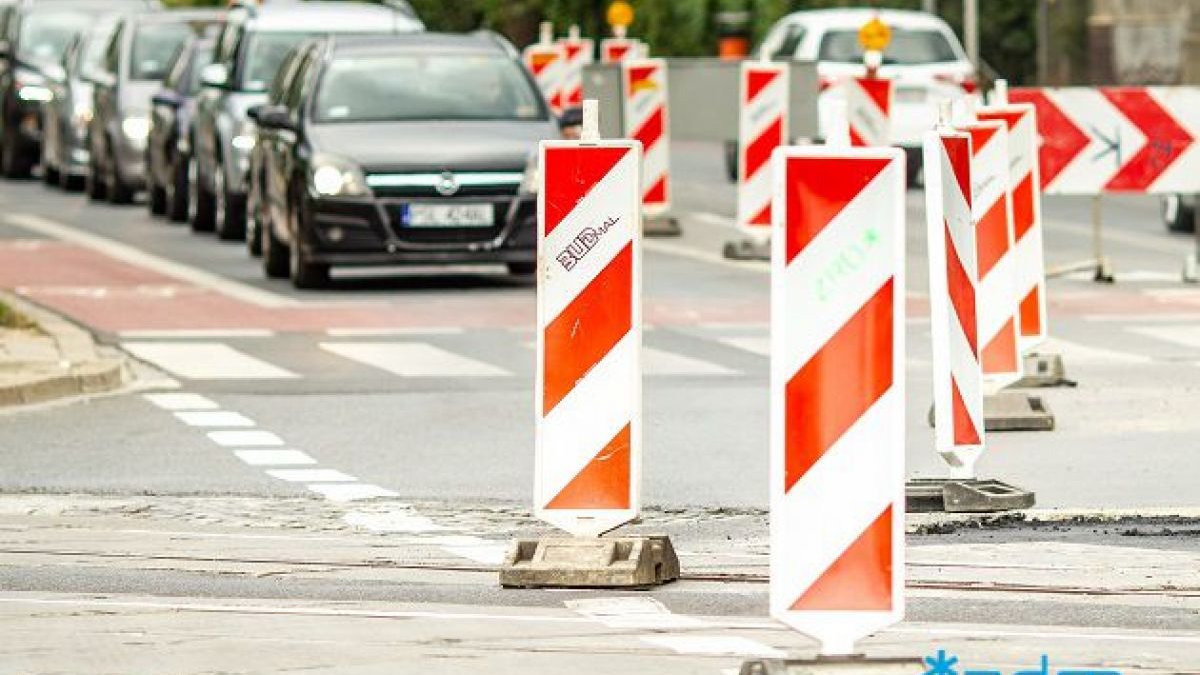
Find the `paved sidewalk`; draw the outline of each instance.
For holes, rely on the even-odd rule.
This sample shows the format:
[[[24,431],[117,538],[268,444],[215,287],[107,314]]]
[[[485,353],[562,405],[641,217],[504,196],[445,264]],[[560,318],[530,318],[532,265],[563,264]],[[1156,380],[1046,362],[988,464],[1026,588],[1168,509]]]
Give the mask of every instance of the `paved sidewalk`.
[[[30,320],[33,327],[11,328],[0,327],[0,408],[44,402],[67,397],[111,391],[123,385],[125,359],[116,350],[100,350],[89,333],[60,317],[10,294],[0,292],[0,302]]]

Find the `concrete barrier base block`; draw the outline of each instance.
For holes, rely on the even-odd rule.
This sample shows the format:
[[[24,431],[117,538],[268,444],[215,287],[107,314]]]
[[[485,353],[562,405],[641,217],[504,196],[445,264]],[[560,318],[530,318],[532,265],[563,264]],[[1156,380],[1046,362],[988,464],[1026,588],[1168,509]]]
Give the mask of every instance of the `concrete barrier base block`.
[[[993,513],[1033,508],[1036,500],[1033,492],[996,480],[926,478],[909,480],[906,484],[906,512]]]
[[[1024,377],[1012,386],[1016,389],[1029,388],[1065,387],[1076,387],[1077,383],[1067,378],[1062,357],[1058,354],[1045,354],[1033,353],[1024,357],[1023,362]]]
[[[1055,418],[1042,397],[1018,391],[1004,391],[984,397],[985,431],[990,432],[1017,431],[1052,431],[1055,427]]]
[[[814,659],[757,659],[743,662],[739,675],[823,675],[827,673],[853,675],[922,675],[927,672],[924,662],[921,658],[870,658],[859,655],[844,657],[818,657]]]
[[[676,218],[667,216],[658,216],[656,217],[645,217],[643,221],[643,234],[648,237],[676,237],[681,236],[683,232],[678,220]]]
[[[649,588],[677,580],[680,570],[678,558],[668,537],[664,535],[588,538],[549,537],[535,540],[517,540],[513,542],[499,573],[500,585],[506,588]]]
[[[771,261],[771,242],[759,242],[749,239],[742,239],[727,242],[723,249],[723,256],[727,259],[742,261]]]

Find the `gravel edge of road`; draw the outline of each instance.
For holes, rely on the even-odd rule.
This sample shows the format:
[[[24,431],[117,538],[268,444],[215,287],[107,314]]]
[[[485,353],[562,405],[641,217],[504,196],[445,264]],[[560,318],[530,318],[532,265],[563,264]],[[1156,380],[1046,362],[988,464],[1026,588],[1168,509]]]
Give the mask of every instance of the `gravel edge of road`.
[[[0,385],[0,410],[7,411],[24,406],[46,403],[74,397],[106,393],[119,389],[133,377],[125,356],[116,350],[101,353],[92,334],[64,317],[6,291],[0,291],[0,301],[32,321],[40,331],[52,339],[61,357],[57,363],[41,363],[19,364],[13,375],[16,382]]]

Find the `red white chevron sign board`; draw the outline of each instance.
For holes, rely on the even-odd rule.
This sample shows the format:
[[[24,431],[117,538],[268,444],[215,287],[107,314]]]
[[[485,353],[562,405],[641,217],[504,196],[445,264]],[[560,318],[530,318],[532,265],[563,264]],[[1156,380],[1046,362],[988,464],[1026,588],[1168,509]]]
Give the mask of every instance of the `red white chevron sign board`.
[[[615,63],[620,63],[628,59],[647,58],[649,54],[640,41],[632,38],[606,38],[601,41],[601,62],[606,64]]]
[[[582,95],[583,87],[583,70],[585,66],[592,63],[594,59],[594,43],[592,39],[579,37],[578,27],[572,26],[569,37],[559,41],[559,45],[562,51],[564,59],[564,71],[562,89],[562,108],[581,107],[583,99]]]
[[[847,79],[844,84],[847,114],[851,146],[856,147],[883,147],[891,144],[891,123],[890,119],[894,92],[893,80],[869,77]]]
[[[738,210],[737,225],[744,232],[763,241],[769,236],[772,221],[771,210],[773,189],[770,160],[775,149],[785,144],[788,136],[788,65],[781,63],[743,61],[741,68],[739,123],[738,190]]]
[[[642,180],[643,184],[643,212],[648,216],[659,216],[670,209],[669,156],[669,128],[667,84],[667,62],[662,59],[627,59],[621,63],[623,88],[625,137],[641,142],[643,150]]]
[[[972,143],[971,200],[976,229],[978,276],[978,309],[980,357],[985,381],[991,391],[1015,382],[1023,376],[1019,345],[1019,323],[1016,298],[1017,274],[1008,152],[1008,132],[1003,122],[975,122],[958,127],[970,135]]]
[[[561,45],[552,43],[536,43],[528,46],[523,52],[523,61],[530,72],[552,111],[557,114],[563,109],[562,88],[564,83],[565,65],[564,53]]]
[[[935,420],[950,420],[935,426],[935,447],[949,465],[953,478],[975,478],[974,467],[984,448],[983,383],[980,361],[977,282],[978,276],[976,230],[972,210],[971,167],[972,147],[970,134],[941,127],[927,134],[924,143],[924,160],[933,360]]]
[[[629,140],[591,142],[543,141],[540,148],[541,184],[538,204],[539,238],[535,488],[534,503],[536,516],[576,536],[597,536],[635,518],[639,512],[641,464],[641,281],[640,145]]]
[[[775,152],[772,250],[771,447],[771,550],[770,605],[773,618],[820,641],[824,655],[851,655],[857,640],[899,621],[903,617],[904,459],[905,418],[904,317],[905,165],[902,150],[891,148],[840,148],[810,146],[781,148]]]
[[[1045,194],[1094,195],[1109,192],[1155,193],[1194,193],[1200,191],[1200,87],[1084,87],[1012,89],[1008,98],[1015,103],[1030,103],[1036,107],[1038,128],[1041,137],[1040,166],[1041,185]]]
[[[1048,336],[1043,234],[1041,208],[1041,191],[1037,158],[1038,141],[1036,111],[1031,104],[1003,104],[979,109],[976,113],[980,121],[1002,121],[1007,127],[1009,138],[1009,162],[1012,191],[1016,268],[1016,299],[1018,303],[1020,348],[1023,353],[1027,353],[1045,341]]]

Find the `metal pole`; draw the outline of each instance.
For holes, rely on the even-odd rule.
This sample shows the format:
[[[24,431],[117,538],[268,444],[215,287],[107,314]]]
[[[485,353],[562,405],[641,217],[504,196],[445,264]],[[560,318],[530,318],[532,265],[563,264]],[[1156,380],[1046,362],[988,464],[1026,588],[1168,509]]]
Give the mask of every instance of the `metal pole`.
[[[969,59],[978,71],[980,64],[978,22],[978,0],[963,0],[963,30],[965,47]]]
[[[1096,266],[1095,275],[1095,281],[1103,283],[1113,283],[1114,279],[1110,265],[1104,254],[1102,230],[1102,194],[1098,193],[1093,198],[1093,211],[1092,215],[1093,235],[1093,252]]]

